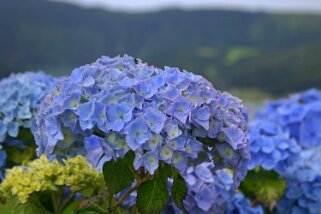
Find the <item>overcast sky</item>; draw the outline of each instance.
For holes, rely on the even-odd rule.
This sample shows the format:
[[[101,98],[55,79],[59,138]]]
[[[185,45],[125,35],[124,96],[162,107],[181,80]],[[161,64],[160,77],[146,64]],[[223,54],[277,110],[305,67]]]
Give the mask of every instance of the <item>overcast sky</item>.
[[[120,11],[135,12],[140,12],[160,10],[160,9],[169,8],[198,9],[201,8],[209,9],[207,8],[223,8],[238,9],[254,11],[283,11],[306,12],[316,12],[321,13],[321,0],[50,0],[53,1],[61,1],[73,3],[79,5],[86,7],[97,7]]]

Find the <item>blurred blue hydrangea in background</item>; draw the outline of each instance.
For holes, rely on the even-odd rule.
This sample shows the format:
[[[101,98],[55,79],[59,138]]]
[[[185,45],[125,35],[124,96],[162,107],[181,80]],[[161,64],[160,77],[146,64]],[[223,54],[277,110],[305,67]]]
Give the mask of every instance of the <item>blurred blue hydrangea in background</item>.
[[[286,175],[287,186],[286,191],[284,196],[281,200],[278,209],[279,213],[285,213],[292,209],[292,213],[321,213],[321,150],[321,146],[317,147],[319,148],[308,149],[301,152],[298,158],[296,163],[286,169],[287,177]]]
[[[321,121],[321,92],[315,89],[311,89],[301,93],[294,94],[288,98],[280,99],[276,101],[268,103],[265,108],[258,112],[257,118],[277,123],[282,127],[282,129],[289,132],[291,138],[295,139],[300,146],[304,149],[306,149],[320,146],[321,138],[321,126],[319,125]]]
[[[252,121],[250,127],[250,142],[251,160],[248,166],[249,170],[253,170],[256,166],[260,166],[266,170],[276,170],[279,174],[283,174],[285,169],[292,164],[295,158],[301,150],[301,147],[298,145],[296,140],[290,137],[290,133],[286,130],[282,129],[277,123],[266,120],[261,119],[257,119]]]
[[[253,122],[251,122],[250,131],[251,160],[248,167],[251,170],[259,166],[265,170],[275,170],[286,183],[285,191],[281,200],[276,206],[275,212],[280,213],[321,213],[321,170],[320,166],[321,148],[321,91],[313,89],[300,93],[294,94],[287,98],[277,100],[273,102],[269,102],[263,109],[259,111]]]
[[[3,174],[4,165],[6,164],[7,154],[6,148],[24,149],[27,147],[25,140],[29,138],[33,138],[30,132],[34,132],[36,123],[35,120],[35,116],[42,99],[53,89],[56,82],[55,78],[42,72],[27,72],[23,73],[13,74],[11,76],[0,81],[0,142],[1,146],[0,155],[0,167]],[[19,134],[23,136],[24,139],[18,139]],[[11,152],[10,158],[18,158],[12,156]],[[10,153],[13,149],[9,149]]]

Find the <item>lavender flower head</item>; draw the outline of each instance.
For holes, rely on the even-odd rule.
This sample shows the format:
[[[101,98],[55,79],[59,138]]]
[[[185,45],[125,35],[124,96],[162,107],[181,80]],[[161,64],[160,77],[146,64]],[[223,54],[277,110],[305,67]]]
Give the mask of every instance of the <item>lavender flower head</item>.
[[[53,89],[56,82],[55,78],[42,72],[27,72],[23,73],[13,74],[11,76],[0,81],[0,141],[1,145],[0,156],[0,167],[5,166],[6,156],[6,152],[2,149],[8,146],[21,148],[24,147],[23,143],[16,139],[19,133],[19,129],[29,129],[33,132],[35,129],[35,115],[42,99]]]
[[[38,146],[38,155],[45,153],[50,157],[55,158],[74,155],[78,153],[86,153],[94,165],[100,166],[106,161],[122,157],[129,151],[135,151],[134,166],[136,170],[143,168],[152,175],[158,167],[159,161],[165,162],[175,167],[184,175],[188,166],[194,164],[190,161],[197,158],[201,152],[206,153],[211,152],[217,154],[213,160],[216,168],[229,168],[234,170],[236,185],[245,175],[247,162],[249,158],[247,135],[247,115],[241,101],[227,93],[215,90],[211,84],[202,77],[176,68],[166,67],[162,69],[150,66],[138,59],[125,55],[121,57],[110,58],[104,56],[93,63],[74,69],[70,77],[59,83],[53,92],[48,95],[42,103],[37,122],[38,130],[36,134],[36,142]]]

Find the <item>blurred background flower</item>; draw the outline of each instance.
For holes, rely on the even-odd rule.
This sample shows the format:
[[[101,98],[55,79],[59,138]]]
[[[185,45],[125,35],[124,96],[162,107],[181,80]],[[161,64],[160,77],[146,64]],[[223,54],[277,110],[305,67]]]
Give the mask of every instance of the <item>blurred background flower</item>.
[[[18,164],[21,164],[36,157],[35,149],[37,148],[33,137],[33,134],[36,128],[36,121],[35,116],[42,100],[45,96],[48,93],[52,90],[58,79],[46,74],[43,72],[26,72],[24,73],[12,74],[10,77],[2,79],[0,82],[0,180],[2,180],[4,175],[4,170]]]

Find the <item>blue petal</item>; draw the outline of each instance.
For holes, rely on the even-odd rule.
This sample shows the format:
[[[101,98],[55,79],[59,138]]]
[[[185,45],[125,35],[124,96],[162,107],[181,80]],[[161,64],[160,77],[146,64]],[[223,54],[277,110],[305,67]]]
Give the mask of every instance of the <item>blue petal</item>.
[[[143,164],[144,166],[148,171],[151,175],[153,175],[155,171],[158,167],[158,160],[159,162],[158,155],[158,151],[153,151],[149,152],[145,154],[144,153],[143,160]]]
[[[82,121],[86,121],[90,120],[95,111],[95,100],[91,100],[90,102],[87,102],[79,105],[79,107],[77,111],[77,113],[79,116],[79,120]]]

